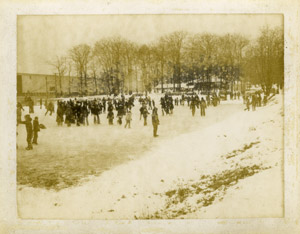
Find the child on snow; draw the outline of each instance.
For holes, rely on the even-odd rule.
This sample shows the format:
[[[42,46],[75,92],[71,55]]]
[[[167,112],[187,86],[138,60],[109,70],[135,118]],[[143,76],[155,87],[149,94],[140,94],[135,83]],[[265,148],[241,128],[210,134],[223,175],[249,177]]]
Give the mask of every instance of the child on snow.
[[[126,115],[126,120],[125,129],[128,125],[129,128],[131,128],[130,123],[131,125],[132,115],[132,114],[130,110],[129,109]]]

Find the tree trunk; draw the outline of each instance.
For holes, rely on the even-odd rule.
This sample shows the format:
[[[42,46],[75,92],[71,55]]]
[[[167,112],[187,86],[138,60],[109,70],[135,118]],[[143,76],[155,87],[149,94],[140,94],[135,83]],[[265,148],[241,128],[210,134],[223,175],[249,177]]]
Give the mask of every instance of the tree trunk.
[[[96,96],[98,94],[97,83],[96,76],[94,72],[94,77],[95,87],[96,91],[95,89]]]
[[[62,96],[62,88],[61,75],[59,75],[59,80],[60,92]]]
[[[137,68],[135,68],[136,78],[136,91],[138,94],[138,81]]]
[[[164,76],[163,78],[164,72],[164,67],[162,62],[161,65],[161,93],[164,93],[163,80]]]
[[[69,75],[69,95],[71,95],[71,83],[70,72]]]

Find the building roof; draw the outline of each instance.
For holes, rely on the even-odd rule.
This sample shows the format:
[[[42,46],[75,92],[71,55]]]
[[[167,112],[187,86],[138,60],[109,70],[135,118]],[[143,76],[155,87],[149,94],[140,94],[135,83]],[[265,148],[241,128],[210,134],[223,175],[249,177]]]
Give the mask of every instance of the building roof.
[[[29,73],[17,73],[17,75],[21,75],[32,76],[38,76],[49,77],[53,77],[56,75],[54,74],[43,74]],[[75,78],[76,78],[76,76],[72,76],[69,77]],[[64,75],[63,77],[68,77],[70,76]]]

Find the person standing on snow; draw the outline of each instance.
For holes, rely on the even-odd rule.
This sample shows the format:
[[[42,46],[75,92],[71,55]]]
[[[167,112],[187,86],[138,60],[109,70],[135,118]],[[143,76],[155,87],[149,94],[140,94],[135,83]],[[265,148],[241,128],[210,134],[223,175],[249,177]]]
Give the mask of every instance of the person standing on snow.
[[[200,112],[201,116],[205,116],[206,103],[203,97],[202,96],[200,103]]]
[[[130,126],[132,118],[132,114],[130,110],[128,110],[126,114],[126,118],[125,116],[126,121],[125,128],[128,126],[128,128],[131,128],[131,124]]]
[[[144,107],[143,111],[142,116],[143,114],[144,122],[144,126],[147,126],[147,118],[149,113],[146,107],[145,109]]]
[[[54,113],[54,104],[52,102],[51,100],[46,107],[47,111],[46,110],[45,117],[49,111],[50,113],[50,117],[52,114],[53,111]]]
[[[248,110],[249,112],[250,108],[250,104],[251,106],[250,99],[248,96],[245,97],[246,101],[245,99],[246,104],[246,108],[243,110]]]
[[[114,114],[112,110],[108,111],[107,120],[108,118],[109,125],[113,125]]]
[[[38,144],[37,142],[38,136],[38,132],[40,131],[39,120],[38,122],[38,117],[35,117],[34,121],[33,122],[33,139],[32,143],[37,145]]]
[[[27,136],[27,138],[26,138],[28,146],[27,146],[26,150],[31,150],[33,149],[32,144],[32,133],[33,131],[32,120],[30,116],[30,115],[26,114],[28,115],[25,115],[25,121],[22,121],[19,123],[24,124],[25,124],[26,128]]]
[[[189,106],[190,106],[190,108],[192,111],[192,116],[196,115],[195,114],[196,106],[196,104],[194,100],[192,100]]]
[[[257,100],[256,95],[252,95],[252,102],[251,100],[252,107],[252,111],[255,111],[256,109],[257,104]]]
[[[30,96],[29,98],[29,102],[28,100],[29,104],[29,113],[34,113],[34,102]]]
[[[153,137],[157,137],[158,136],[157,133],[159,123],[158,112],[157,114],[158,110],[155,106],[152,112],[152,117],[153,133]]]

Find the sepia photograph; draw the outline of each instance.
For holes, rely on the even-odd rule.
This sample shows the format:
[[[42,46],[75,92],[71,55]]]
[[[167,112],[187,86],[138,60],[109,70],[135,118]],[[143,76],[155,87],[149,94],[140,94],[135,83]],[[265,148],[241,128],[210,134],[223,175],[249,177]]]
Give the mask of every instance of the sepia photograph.
[[[266,218],[282,218],[284,214],[283,122],[284,118],[284,21],[283,14],[159,14],[155,15],[18,15],[17,20],[16,128],[16,155],[17,211],[18,217],[24,219],[95,219],[109,220]]]

